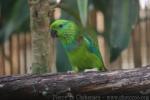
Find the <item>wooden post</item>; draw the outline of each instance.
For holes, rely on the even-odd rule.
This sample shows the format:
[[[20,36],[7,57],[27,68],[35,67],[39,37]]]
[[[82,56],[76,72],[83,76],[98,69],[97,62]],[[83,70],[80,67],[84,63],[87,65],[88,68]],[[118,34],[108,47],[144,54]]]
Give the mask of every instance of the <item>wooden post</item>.
[[[132,39],[133,45],[134,51],[133,49],[134,57],[134,63],[135,67],[140,67],[142,65],[141,54],[141,35],[140,31],[141,33],[140,26],[138,23],[137,26],[133,33],[132,34]]]

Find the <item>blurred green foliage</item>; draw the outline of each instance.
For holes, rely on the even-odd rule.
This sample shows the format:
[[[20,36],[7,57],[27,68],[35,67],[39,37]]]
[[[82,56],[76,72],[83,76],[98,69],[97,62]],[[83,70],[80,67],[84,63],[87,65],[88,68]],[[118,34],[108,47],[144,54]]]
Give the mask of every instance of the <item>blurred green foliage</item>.
[[[116,59],[124,49],[128,47],[129,42],[133,28],[137,22],[139,11],[139,4],[138,0],[93,0],[93,2],[96,8],[102,11],[104,15],[105,23],[105,29],[104,36],[109,46],[110,58],[111,63],[112,61],[116,60]]]
[[[9,38],[9,37],[12,33],[16,33],[29,31],[30,28],[28,27],[30,26],[29,23],[29,8],[27,0],[0,0],[0,4],[1,12],[0,10],[1,14],[0,13],[1,17],[1,21],[0,36],[0,43],[4,42],[5,40]]]

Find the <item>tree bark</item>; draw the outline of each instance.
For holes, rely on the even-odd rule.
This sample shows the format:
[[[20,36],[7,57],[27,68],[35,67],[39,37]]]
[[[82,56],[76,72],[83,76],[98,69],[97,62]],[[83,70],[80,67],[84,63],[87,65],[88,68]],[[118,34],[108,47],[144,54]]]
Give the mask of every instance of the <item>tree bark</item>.
[[[50,1],[52,0],[27,0],[29,1],[30,13],[30,22],[31,26],[32,40],[32,72],[35,73],[43,73],[48,72],[48,68],[53,65],[54,61],[53,62],[54,58],[55,60],[53,51],[54,47],[52,42],[52,38],[51,38],[49,33],[49,29],[50,19],[51,21],[49,14],[53,15],[51,14],[53,13],[50,7]]]
[[[73,73],[62,73],[52,74],[34,75],[6,76],[0,77],[0,99],[2,100],[11,99],[15,99],[34,100],[32,99],[40,100],[61,100],[59,99],[57,98],[62,97],[62,98],[66,97],[75,98],[81,96],[102,96],[123,95],[150,95],[150,66],[149,66],[141,68],[126,70],[120,70],[108,72],[93,72]],[[78,98],[78,100],[82,100],[80,99]],[[64,99],[60,99],[62,100],[66,100]]]

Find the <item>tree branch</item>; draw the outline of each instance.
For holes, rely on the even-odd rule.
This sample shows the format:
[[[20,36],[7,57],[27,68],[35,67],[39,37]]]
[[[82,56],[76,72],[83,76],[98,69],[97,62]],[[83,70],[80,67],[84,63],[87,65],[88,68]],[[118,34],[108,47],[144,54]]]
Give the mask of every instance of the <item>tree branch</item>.
[[[106,72],[95,72],[71,73],[73,74],[67,73],[48,74],[36,75],[24,75],[8,76],[4,76],[0,77],[0,99],[13,99],[11,98],[18,99],[23,99],[28,100],[32,99],[41,100],[52,100],[49,98],[53,98],[53,100],[59,100],[55,98],[57,97],[55,96],[64,96],[73,97],[77,95],[88,95],[92,96],[105,95],[150,95],[150,66],[140,68],[136,69],[125,70],[121,70]]]

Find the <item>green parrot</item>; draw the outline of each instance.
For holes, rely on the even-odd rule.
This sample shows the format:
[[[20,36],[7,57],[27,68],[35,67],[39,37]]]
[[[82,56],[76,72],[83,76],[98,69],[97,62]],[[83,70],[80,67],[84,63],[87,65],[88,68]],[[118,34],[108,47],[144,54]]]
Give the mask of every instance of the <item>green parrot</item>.
[[[50,25],[51,35],[53,38],[57,38],[62,44],[65,51],[67,55],[73,70],[74,71],[80,72],[81,71],[85,71],[87,69],[92,69],[96,68],[98,70],[106,70],[106,69],[103,62],[98,46],[98,42],[94,40],[90,37],[91,36],[82,31],[81,30],[73,21],[60,19],[58,20],[56,20]]]

